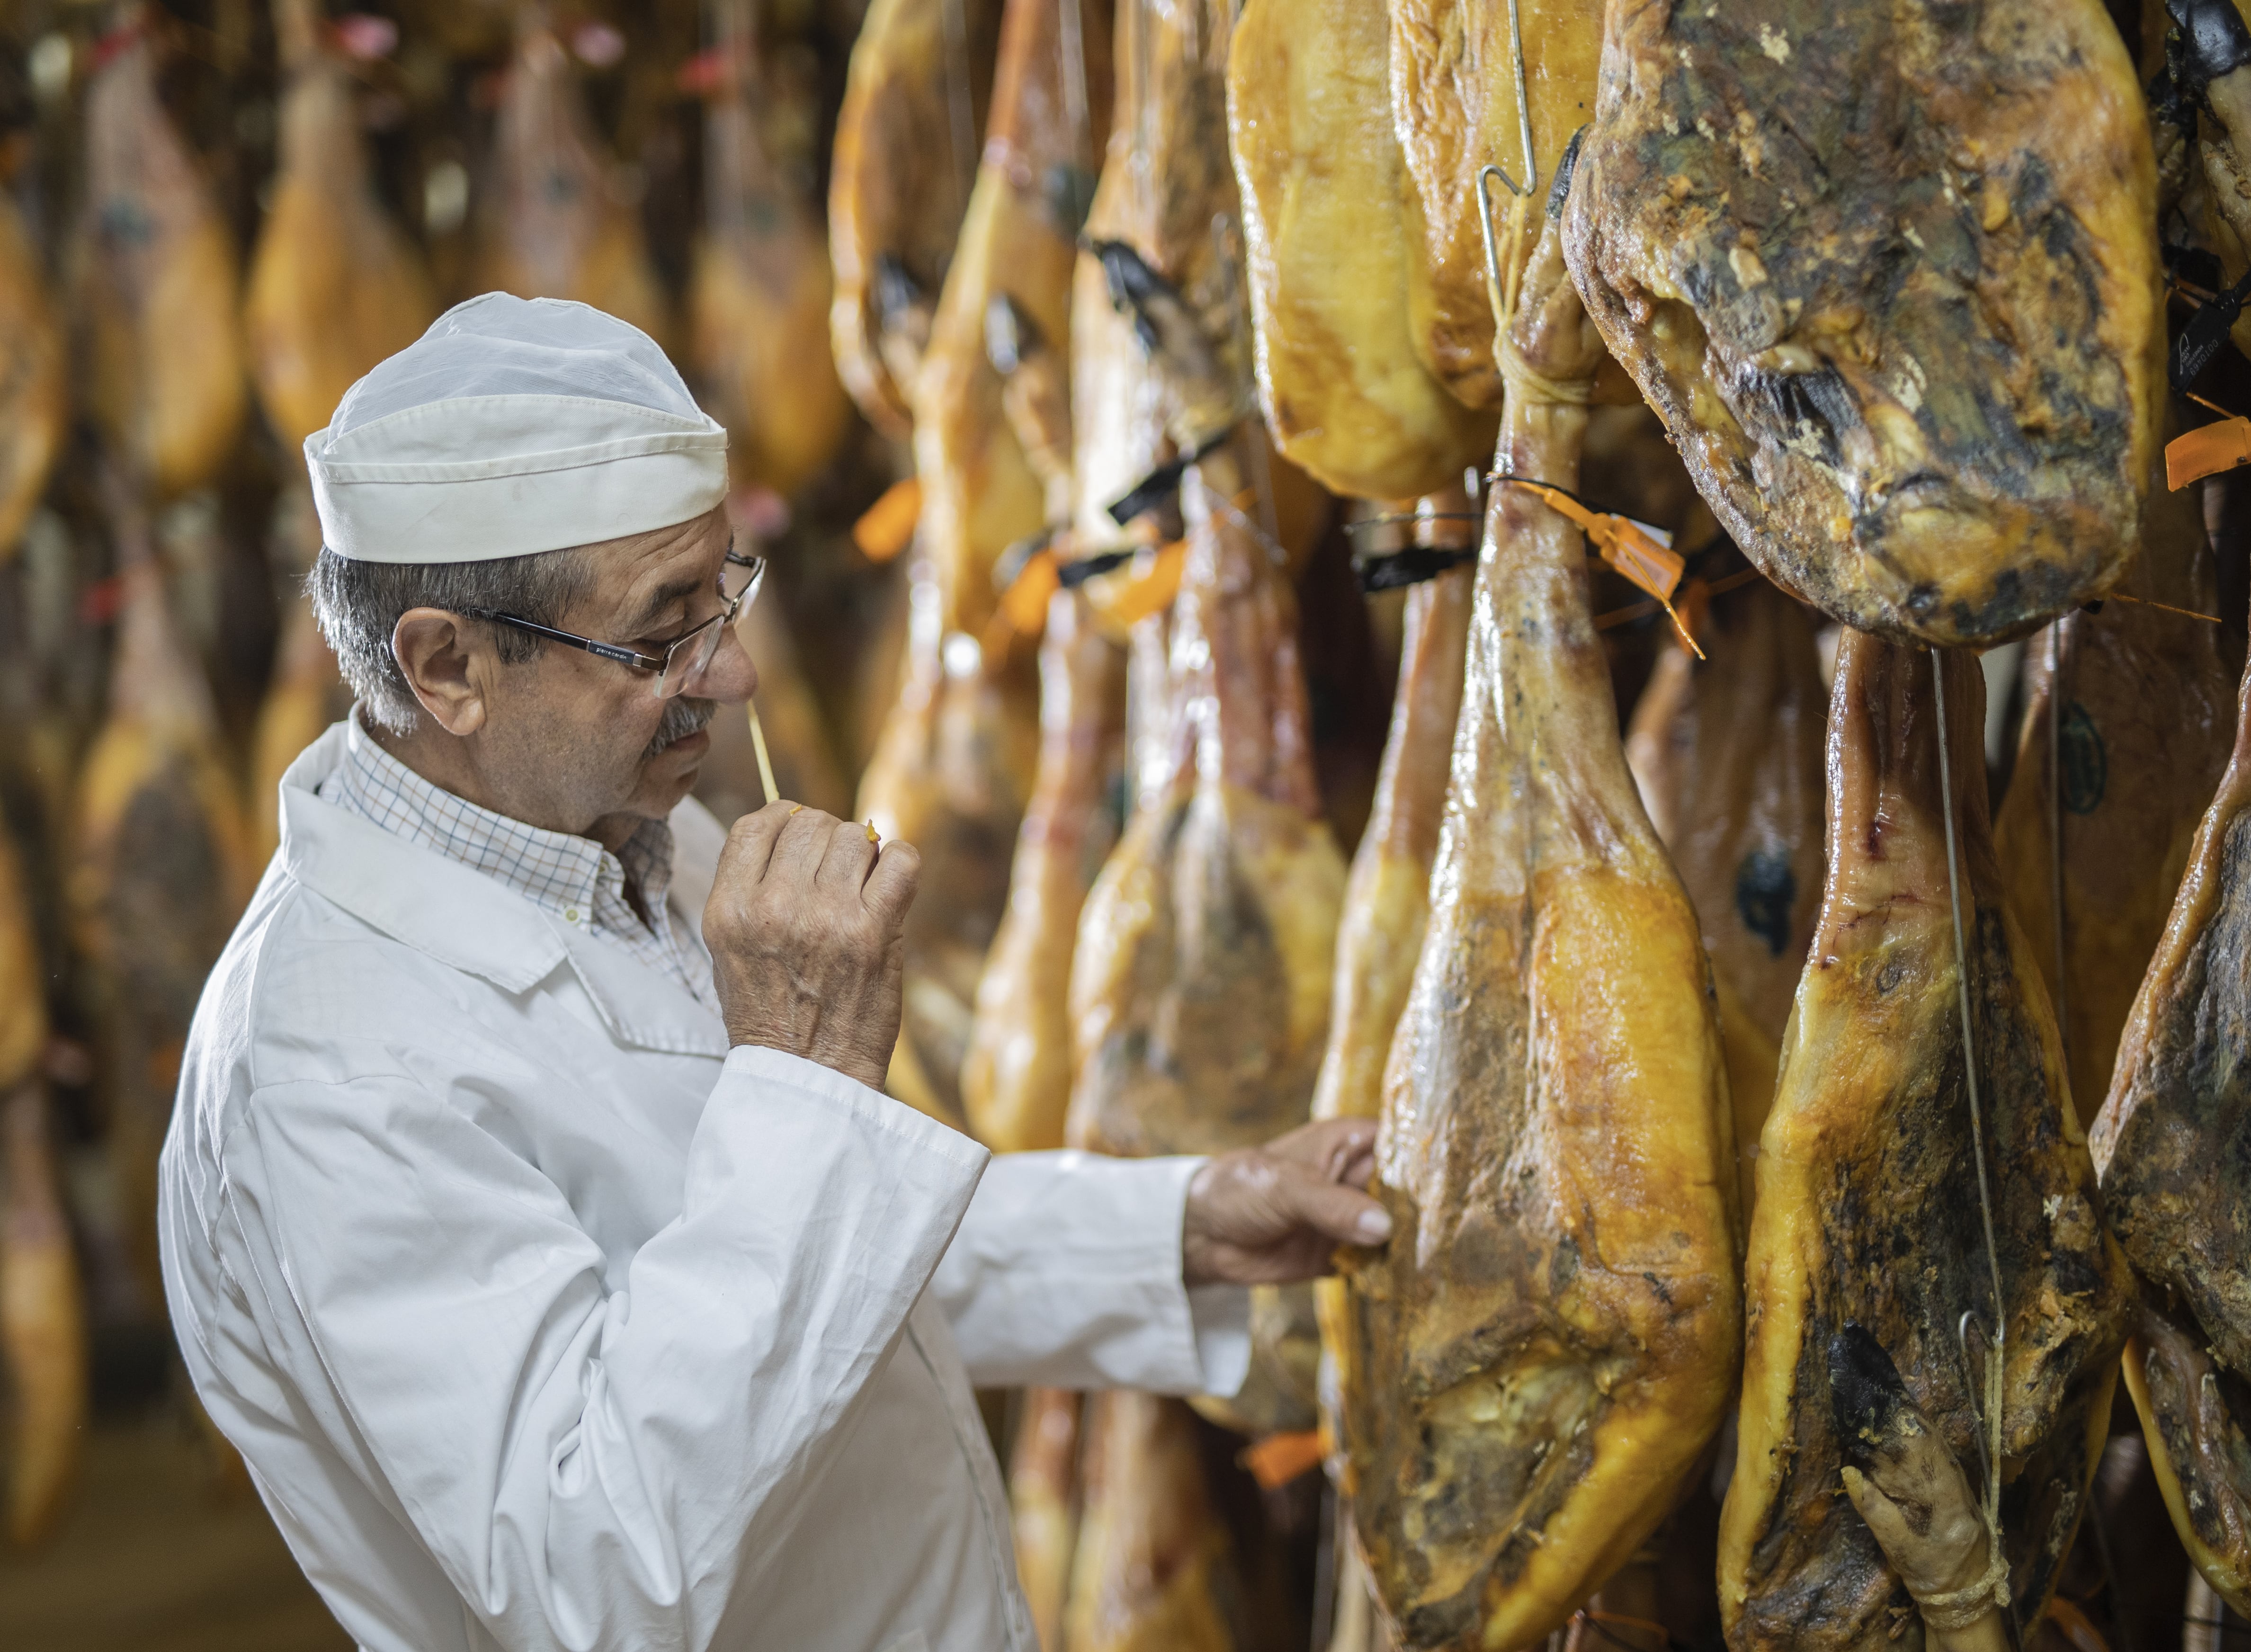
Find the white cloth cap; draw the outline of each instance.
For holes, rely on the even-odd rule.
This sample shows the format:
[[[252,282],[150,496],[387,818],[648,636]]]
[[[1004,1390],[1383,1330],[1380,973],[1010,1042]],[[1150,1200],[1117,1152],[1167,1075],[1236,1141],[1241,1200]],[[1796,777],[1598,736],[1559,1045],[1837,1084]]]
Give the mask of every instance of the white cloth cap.
[[[661,349],[638,328],[582,303],[490,293],[454,307],[413,344],[380,363],[349,390],[327,427],[307,439],[304,451],[326,549],[348,558],[391,563],[452,563],[495,559],[585,545],[687,522],[718,505],[727,491],[726,431],[702,411]]]

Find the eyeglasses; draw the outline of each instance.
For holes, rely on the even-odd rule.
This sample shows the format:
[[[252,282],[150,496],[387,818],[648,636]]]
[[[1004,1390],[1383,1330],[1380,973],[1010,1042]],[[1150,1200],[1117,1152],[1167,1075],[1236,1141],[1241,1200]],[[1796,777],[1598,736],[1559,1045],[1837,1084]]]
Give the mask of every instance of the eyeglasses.
[[[725,633],[759,592],[767,566],[765,557],[741,555],[731,548],[717,584],[724,605],[720,612],[670,643],[661,655],[653,655],[550,627],[513,614],[482,609],[462,609],[463,616],[500,625],[578,648],[599,657],[657,674],[653,692],[659,700],[677,697],[700,683],[715,657]],[[741,586],[731,594],[727,588],[731,577],[742,578]]]

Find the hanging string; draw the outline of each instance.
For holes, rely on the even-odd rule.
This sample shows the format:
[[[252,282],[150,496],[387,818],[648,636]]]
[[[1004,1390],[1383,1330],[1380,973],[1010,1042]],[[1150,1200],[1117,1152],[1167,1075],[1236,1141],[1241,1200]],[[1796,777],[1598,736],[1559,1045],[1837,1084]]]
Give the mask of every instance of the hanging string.
[[[977,158],[977,137],[970,87],[969,44],[964,0],[941,0],[941,20],[944,40],[944,65],[956,204],[959,213],[966,212]]]
[[[1984,1242],[1992,1296],[1994,1324],[1984,1353],[1982,1386],[1983,1416],[1972,1399],[1972,1418],[1978,1421],[1984,1480],[1981,1513],[1987,1530],[1988,1563],[1984,1574],[1972,1585],[1919,1600],[1926,1621],[1943,1634],[1968,1627],[1991,1606],[2006,1607],[2009,1599],[2007,1563],[2002,1543],[1999,1503],[2006,1323],[1984,1133],[1970,982],[1970,960],[1962,910],[1961,877],[1951,770],[1950,730],[1944,686],[1945,654],[1933,648],[1932,660],[1950,909],[1957,961],[1957,999],[1961,1026],[1965,1082]],[[1968,1365],[1974,1309],[1964,1313],[1957,1331]]]

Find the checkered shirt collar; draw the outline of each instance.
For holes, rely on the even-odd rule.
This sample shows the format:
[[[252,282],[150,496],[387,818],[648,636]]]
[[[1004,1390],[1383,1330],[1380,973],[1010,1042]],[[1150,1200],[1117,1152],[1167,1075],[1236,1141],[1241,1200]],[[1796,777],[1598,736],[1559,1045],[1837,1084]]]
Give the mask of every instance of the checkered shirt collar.
[[[622,917],[651,940],[624,895],[627,871],[634,874],[648,912],[661,915],[672,876],[673,845],[670,826],[661,820],[645,821],[615,855],[591,840],[529,826],[463,799],[416,774],[364,733],[356,710],[348,722],[346,758],[318,790],[322,799],[371,820],[401,837],[492,877],[565,922]]]

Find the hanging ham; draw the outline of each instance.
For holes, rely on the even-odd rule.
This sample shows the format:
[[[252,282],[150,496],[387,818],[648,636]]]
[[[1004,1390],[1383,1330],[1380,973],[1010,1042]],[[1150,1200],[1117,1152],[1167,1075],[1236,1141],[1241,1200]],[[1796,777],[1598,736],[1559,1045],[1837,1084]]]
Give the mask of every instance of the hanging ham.
[[[0,558],[12,556],[43,494],[66,432],[69,410],[65,341],[47,290],[39,255],[11,198],[0,190]]]
[[[1720,1602],[1731,1649],[1890,1649],[1915,1635],[1917,1602],[1838,1487],[1845,1455],[1829,1364],[1831,1339],[1857,1325],[1895,1364],[1917,1406],[1961,1462],[1981,1459],[1981,1422],[1998,1399],[1999,1527],[2011,1613],[2029,1638],[2078,1525],[2104,1435],[2133,1287],[2123,1259],[2101,1223],[2088,1151],[2069,1102],[2054,1022],[2026,943],[2005,908],[1982,785],[1983,677],[1969,654],[1943,653],[1943,718],[1930,653],[1847,631],[1840,646],[1829,720],[1826,886],[1763,1140],[1745,1272],[1749,1326],[1736,1463],[1722,1514]],[[2004,1332],[1998,1383],[1989,1391],[1998,1283]],[[1958,899],[1964,948],[1957,949],[1950,897]],[[1973,1031],[1965,1047],[1962,994],[1967,990]],[[1951,785],[1953,868],[1944,793]],[[1992,1250],[1982,1222],[1989,1191]]]
[[[1419,255],[1409,262],[1409,321],[1416,346],[1430,370],[1467,406],[1491,407],[1500,402],[1504,383],[1493,353],[1494,326],[1479,199],[1480,169],[1493,164],[1534,193],[1522,202],[1522,227],[1514,238],[1519,274],[1545,225],[1546,185],[1570,137],[1593,116],[1604,12],[1597,0],[1389,0],[1391,116],[1403,153],[1402,206]],[[1523,155],[1510,17],[1519,19],[1533,154]],[[1488,190],[1497,212],[1513,214],[1517,199],[1497,182]]]
[[[1083,593],[1060,591],[1052,598],[1040,657],[1042,742],[1039,765],[1012,865],[1007,907],[978,986],[974,1026],[960,1082],[972,1131],[998,1152],[1061,1147],[1071,1089],[1072,1061],[1068,990],[1081,912],[1089,890],[1115,843],[1119,823],[1115,803],[1121,776],[1126,655],[1100,629]]]
[[[1525,1648],[1549,1633],[1624,1562],[1666,1512],[1720,1421],[1734,1383],[1740,1334],[1732,1149],[1719,1044],[1695,916],[1641,809],[1623,757],[1607,666],[1590,621],[1583,536],[1531,493],[1500,486],[1490,502],[1429,927],[1386,1072],[1375,1185],[1396,1225],[1389,1247],[1350,1259],[1341,1324],[1332,1323],[1347,1493],[1375,1589],[1405,1648]],[[1506,356],[1520,364],[1503,407],[1501,468],[1573,487],[1600,345],[1568,282],[1552,224],[1534,253]]]
[[[74,253],[74,280],[87,404],[132,486],[161,499],[202,486],[214,478],[233,449],[246,404],[234,241],[205,182],[157,97],[156,52],[142,11],[135,7],[95,55],[99,66],[86,91],[85,216]]]
[[[1250,0],[1236,20],[1229,56],[1229,137],[1241,196],[1259,396],[1268,430],[1279,451],[1333,491],[1364,499],[1409,500],[1452,484],[1490,451],[1493,422],[1458,403],[1416,357],[1404,299],[1413,256],[1399,200],[1403,176],[1385,76],[1387,38],[1383,15],[1373,5],[1349,0]]]
[[[2219,626],[2144,603],[2116,600],[2063,616],[2026,646],[2024,732],[1995,831],[2012,912],[2020,923],[2062,1027],[2067,1073],[2081,1113],[2091,1120],[2109,1082],[2120,1036],[2189,861],[2191,841],[2226,765],[2230,740],[2229,667],[2221,659]],[[2155,495],[2138,557],[2125,584],[2137,595],[2197,614],[2217,608],[2216,568],[2199,511],[2200,488]],[[2059,825],[2064,850],[2060,867],[2053,850]]]
[[[88,1408],[85,1313],[80,1278],[61,1198],[59,1163],[41,1065],[46,1047],[45,978],[22,871],[12,844],[0,833],[0,1369],[11,1405],[7,1420],[6,1532],[14,1544],[34,1545],[51,1529],[74,1478]]]
[[[321,40],[322,16],[315,0],[275,0],[274,17],[278,50],[288,81],[280,102],[280,164],[251,264],[243,313],[251,369],[267,421],[294,458],[308,436],[327,425],[347,389],[377,363],[415,342],[438,312],[435,298],[419,256],[377,200],[351,77]]]
[[[1951,646],[2002,641],[2107,590],[2124,573],[2158,457],[2164,349],[2151,138],[2131,59],[2098,0],[1922,0],[1845,9],[1804,0],[1750,9],[1620,0],[1609,11],[1601,93],[1569,209],[1566,243],[1576,279],[1606,341],[1660,415],[1723,527],[1770,577],[1846,623],[1901,639]]]
[[[859,810],[885,834],[915,842],[925,861],[924,894],[908,919],[905,1005],[895,1091],[959,1121],[959,1074],[972,1033],[973,993],[1005,905],[1013,849],[1032,782],[1037,742],[1035,678],[1022,653],[988,633],[996,600],[992,571],[1002,552],[1044,524],[1047,492],[1009,421],[987,336],[994,303],[1015,307],[1044,340],[1066,340],[1078,175],[1107,121],[1106,17],[1070,51],[1059,10],[1037,0],[1014,0],[1005,23],[987,146],[913,394],[916,457],[924,506],[917,531],[916,611],[899,699],[861,785]]]
[[[835,372],[825,328],[831,292],[828,255],[821,227],[782,178],[760,140],[751,94],[760,79],[750,0],[712,0],[723,80],[707,111],[704,150],[705,232],[696,246],[688,299],[690,331],[689,362],[708,404],[730,431],[729,467],[737,486],[758,485],[789,498],[827,464],[847,434],[850,410]]]
[[[1818,910],[1824,876],[1825,695],[1812,619],[1804,607],[1754,575],[1751,586],[1714,598],[1698,634],[1709,659],[1700,664],[1684,649],[1667,650],[1637,706],[1625,747],[1643,798],[1689,894],[1713,968],[1731,1100],[1743,1210],[1753,1206],[1752,1165],[1778,1073],[1780,1044]]]
[[[489,183],[475,220],[470,281],[475,290],[582,301],[642,329],[661,345],[669,342],[668,308],[649,258],[637,207],[589,121],[565,50],[546,24],[543,10],[527,2],[518,14],[515,51],[504,80],[489,168]]]
[[[911,432],[911,394],[968,201],[987,108],[1002,9],[1000,0],[877,0],[869,8],[850,59],[846,91],[836,124],[828,202],[828,235],[835,283],[828,324],[837,373],[864,415],[883,432],[903,439]]]
[[[2251,823],[2251,679],[2245,680],[2232,757],[2190,847],[2186,872],[2120,1041],[2109,1091],[2090,1134],[2106,1213],[2142,1284],[2142,1305],[2123,1368],[2174,1526],[2203,1577],[2238,1611],[2251,1611],[2251,1220],[2247,1220],[2241,1169],[2251,1135],[2251,1090],[2241,1062],[2251,1017],[2251,894],[2242,843]]]
[[[169,1120],[185,1035],[207,972],[222,950],[255,877],[234,779],[225,763],[210,690],[179,633],[144,518],[125,487],[113,480],[104,487],[123,588],[105,719],[79,771],[64,888],[76,944],[93,966],[109,1107],[107,1147],[147,1313],[160,1312],[163,1295],[156,1251],[156,1158]]]

